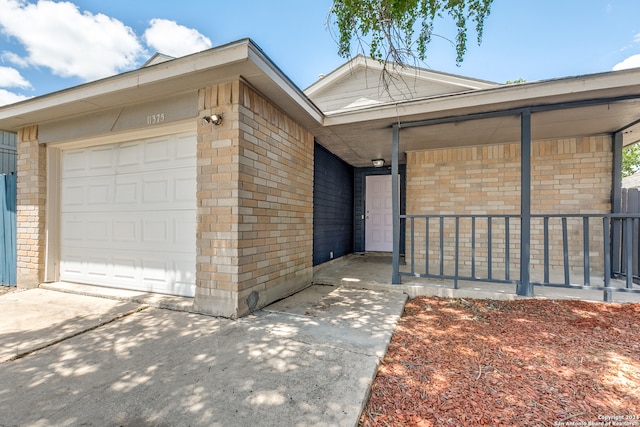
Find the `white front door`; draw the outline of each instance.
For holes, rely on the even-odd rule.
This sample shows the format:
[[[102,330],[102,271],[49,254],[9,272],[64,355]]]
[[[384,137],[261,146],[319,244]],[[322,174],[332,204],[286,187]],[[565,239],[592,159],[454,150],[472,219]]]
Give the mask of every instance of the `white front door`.
[[[382,252],[392,252],[393,248],[392,197],[392,175],[372,175],[366,177],[365,204],[365,251]]]
[[[60,280],[73,282],[151,292],[188,296],[195,295],[196,232],[196,138],[194,132],[62,151]]]

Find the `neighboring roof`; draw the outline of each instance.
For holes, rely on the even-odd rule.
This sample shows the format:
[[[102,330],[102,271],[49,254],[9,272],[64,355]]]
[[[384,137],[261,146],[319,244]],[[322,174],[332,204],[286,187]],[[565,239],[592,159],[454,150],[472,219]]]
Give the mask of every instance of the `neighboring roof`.
[[[143,64],[141,68],[142,68],[172,60],[176,58],[174,57],[157,52],[156,52]]]
[[[183,57],[158,63],[103,79],[5,106],[0,106],[0,130],[15,132],[22,127],[100,112],[110,108],[126,106],[191,92],[218,83],[243,79],[309,130],[321,125],[323,115],[302,92],[263,52],[251,39],[243,39],[235,42]]]
[[[384,64],[378,61],[359,55],[320,79],[305,90],[305,94],[326,114],[330,114],[356,110],[366,106],[373,106],[393,102],[409,101],[418,98],[463,92],[473,90],[494,88],[500,85],[495,83],[409,66],[400,66],[390,63]]]
[[[633,174],[622,179],[622,188],[640,188],[640,171],[638,171]]]

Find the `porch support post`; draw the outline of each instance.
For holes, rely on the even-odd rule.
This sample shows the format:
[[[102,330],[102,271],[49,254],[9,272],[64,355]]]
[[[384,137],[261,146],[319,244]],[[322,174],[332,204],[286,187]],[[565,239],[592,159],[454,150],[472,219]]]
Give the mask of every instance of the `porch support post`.
[[[622,161],[623,139],[622,132],[617,132],[612,135],[612,150],[613,154],[611,207],[612,213],[617,214],[622,213]],[[621,261],[620,257],[622,220],[612,220],[612,239],[611,243],[612,247],[611,254],[611,270],[604,273],[612,277],[613,270],[621,267]]]
[[[530,279],[530,261],[531,221],[531,110],[526,110],[521,113],[521,234],[520,257],[520,281],[517,286],[516,293],[521,296],[533,296],[533,286]]]
[[[393,215],[392,219],[393,233],[393,246],[392,263],[393,267],[392,278],[392,284],[401,284],[399,269],[400,232],[400,223],[399,188],[399,164],[399,128],[398,124],[394,124],[393,127],[392,150],[392,163],[391,167],[392,179],[392,207]]]

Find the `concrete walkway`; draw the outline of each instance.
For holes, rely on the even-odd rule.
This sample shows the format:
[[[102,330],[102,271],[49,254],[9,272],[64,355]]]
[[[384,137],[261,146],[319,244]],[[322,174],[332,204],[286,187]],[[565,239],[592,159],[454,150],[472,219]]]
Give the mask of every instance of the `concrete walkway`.
[[[0,390],[1,426],[356,426],[379,361],[384,354],[406,299],[404,294],[328,286],[312,286],[306,290],[237,321],[151,307],[134,303],[39,289],[10,293],[0,297]]]

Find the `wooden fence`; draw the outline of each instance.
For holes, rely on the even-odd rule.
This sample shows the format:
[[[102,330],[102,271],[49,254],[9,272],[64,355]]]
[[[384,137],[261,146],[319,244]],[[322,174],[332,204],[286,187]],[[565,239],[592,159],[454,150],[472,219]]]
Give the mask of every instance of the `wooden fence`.
[[[16,286],[16,260],[17,256],[16,235],[16,198],[17,182],[15,174],[0,174],[0,285]]]
[[[639,248],[640,240],[640,219],[633,219],[633,230],[631,234],[632,238],[632,261],[633,269],[632,274],[635,282],[640,283],[640,252]],[[626,214],[640,214],[640,190],[636,188],[623,188],[621,200],[622,204],[621,213]],[[616,258],[614,255],[614,261],[613,268],[615,273],[626,275],[626,265],[624,261],[627,257],[627,250],[628,246],[625,239],[629,234],[621,230],[620,233],[620,247],[619,251],[620,255],[620,263],[616,262]],[[613,241],[614,247],[614,254],[617,246],[615,237]],[[624,229],[624,223],[620,226]]]

